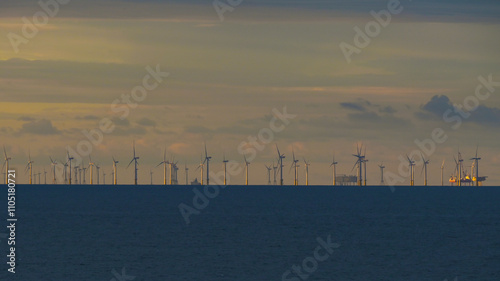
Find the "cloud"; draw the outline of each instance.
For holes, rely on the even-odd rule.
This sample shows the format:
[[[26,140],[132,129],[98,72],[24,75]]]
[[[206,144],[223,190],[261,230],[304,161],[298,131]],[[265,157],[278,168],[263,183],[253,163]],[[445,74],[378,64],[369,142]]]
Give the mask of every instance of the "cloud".
[[[431,100],[421,107],[423,111],[439,117],[441,118],[442,116],[446,111],[454,108],[449,98],[445,95],[436,95],[431,98]]]
[[[212,130],[206,127],[202,126],[186,126],[184,129],[185,132],[190,133],[198,134],[203,133],[211,133],[212,131]]]
[[[367,110],[364,105],[358,102],[354,103],[355,102],[344,102],[340,103],[340,106],[347,109],[359,111],[364,112],[368,111]]]
[[[471,112],[471,116],[465,121],[467,121],[498,127],[500,126],[500,109],[498,108],[489,107],[482,105],[480,105],[475,111]]]
[[[130,124],[130,123],[128,119],[122,119],[118,117],[114,117],[113,119],[112,117],[112,121],[115,125],[120,126],[126,127],[131,125]]]
[[[396,113],[398,111],[396,110],[391,106],[385,106],[387,107],[383,107],[379,109],[379,112],[383,113],[392,114]]]
[[[59,130],[58,130],[53,126],[51,121],[46,119],[42,119],[40,120],[32,121],[28,123],[23,124],[21,129],[20,132],[23,133],[42,135],[46,135],[57,134],[59,133]]]
[[[18,120],[23,121],[34,121],[35,119],[35,118],[27,116],[22,116],[18,118]]]
[[[148,118],[143,118],[139,120],[136,123],[143,126],[155,126],[156,124],[156,122]]]

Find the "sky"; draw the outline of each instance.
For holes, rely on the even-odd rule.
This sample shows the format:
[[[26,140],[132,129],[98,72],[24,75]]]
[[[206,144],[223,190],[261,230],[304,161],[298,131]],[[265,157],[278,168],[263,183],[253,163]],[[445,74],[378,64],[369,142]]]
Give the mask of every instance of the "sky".
[[[28,178],[24,170],[30,153],[35,172],[50,171],[50,157],[64,163],[67,147],[80,155],[88,166],[88,153],[79,153],[77,147],[90,142],[85,132],[95,132],[106,119],[113,127],[112,132],[102,132],[102,139],[90,145],[92,160],[102,166],[109,184],[113,155],[119,162],[119,183],[133,183],[133,168],[125,168],[132,158],[132,145],[134,141],[139,159],[139,183],[150,184],[150,169],[155,183],[163,182],[161,163],[165,148],[168,160],[178,161],[180,182],[184,184],[184,167],[189,168],[189,181],[200,177],[198,166],[206,142],[212,171],[221,172],[223,156],[244,168],[244,155],[249,161],[250,184],[267,184],[267,166],[277,161],[276,143],[285,155],[284,184],[293,184],[293,173],[290,169],[292,153],[300,160],[299,183],[305,184],[304,158],[309,162],[309,184],[330,184],[332,180],[331,162],[334,154],[338,174],[353,174],[357,144],[366,148],[368,184],[380,184],[380,164],[384,164],[386,173],[400,179],[397,184],[409,184],[409,177],[400,168],[409,166],[403,160],[407,154],[418,160],[415,170],[416,184],[423,184],[422,166],[419,155],[429,159],[429,184],[440,184],[441,165],[444,159],[445,183],[454,170],[454,158],[460,148],[468,172],[477,148],[480,156],[480,175],[488,175],[485,185],[500,185],[500,149],[498,142],[500,132],[500,74],[500,2],[496,1],[292,1],[230,1],[193,1],[41,1],[52,4],[44,8],[36,1],[21,0],[0,2],[0,139],[19,174],[18,183],[26,183]],[[231,184],[243,184],[245,179],[243,171],[231,176]],[[285,108],[294,118],[272,122]],[[373,14],[390,15],[383,25],[376,23]],[[137,89],[144,86],[145,76],[150,88],[139,98]],[[273,136],[264,143],[258,139],[271,131]],[[431,140],[437,129],[444,137]],[[129,105],[123,100],[124,96],[133,97]],[[257,138],[258,144],[251,144],[249,139]],[[346,56],[346,45],[352,53]]]

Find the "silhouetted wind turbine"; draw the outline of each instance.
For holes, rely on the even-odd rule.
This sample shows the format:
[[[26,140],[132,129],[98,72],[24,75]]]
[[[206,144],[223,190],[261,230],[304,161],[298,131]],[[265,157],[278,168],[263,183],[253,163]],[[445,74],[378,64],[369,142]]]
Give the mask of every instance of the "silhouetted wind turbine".
[[[135,140],[133,143],[133,158],[130,162],[127,167],[128,168],[133,161],[134,163],[134,173],[135,171],[134,175],[135,175],[134,179],[134,183],[136,186],[138,182],[137,175],[138,167],[137,169],[138,163],[138,161],[136,160],[140,159],[140,158],[136,156],[135,145]]]
[[[150,168],[150,182],[151,180],[150,184],[153,185],[153,172]]]
[[[294,169],[294,185],[298,185],[297,172],[298,171],[297,168],[297,162],[299,162],[300,161],[296,159],[294,154],[294,150],[292,146],[292,153],[293,159],[292,163],[290,167],[290,172],[293,167]]]
[[[116,158],[112,157],[113,161],[113,184],[116,185],[117,185],[117,166],[116,164],[120,162],[114,159]]]
[[[479,186],[479,175],[478,170],[479,172],[478,164],[480,159],[482,158],[478,157],[478,147],[476,147],[476,152],[475,157],[470,159],[470,160],[474,160],[475,170],[476,187],[477,186]]]
[[[53,172],[53,179],[52,183],[55,184],[56,184],[57,180],[56,182],[56,171],[55,167],[56,169],[57,162],[55,161],[49,156],[50,159]]]
[[[250,162],[248,162],[245,155],[244,154],[244,159],[246,170],[246,185],[248,185],[249,181],[249,176],[248,178],[249,173],[248,172],[250,171],[248,171]]]
[[[47,183],[46,179],[47,173],[44,167],[44,182],[45,186]]]
[[[200,163],[197,168],[196,170],[200,169],[201,173],[201,185],[205,184],[204,183],[204,179],[202,178],[204,178],[203,174],[205,162],[203,161],[203,157],[204,156],[200,155]]]
[[[99,180],[99,176],[100,172],[99,174],[100,166],[97,164],[95,164],[97,176],[97,182],[98,186],[100,182]]]
[[[310,185],[309,184],[308,169],[310,165],[310,162],[307,162],[305,158],[304,159],[303,158],[305,167],[306,181],[306,186]]]
[[[277,168],[279,167],[274,165],[274,161],[273,159],[273,164],[272,169],[273,167],[274,184],[275,186],[277,183]]]
[[[206,174],[207,172],[206,176],[206,180],[208,186],[209,184],[209,162],[212,157],[208,156],[206,144],[205,142],[205,160],[207,169]]]
[[[185,171],[186,185],[188,185],[188,170],[189,170],[187,166],[187,164],[185,164]]]
[[[368,185],[367,184],[367,171],[366,164],[369,160],[366,159],[366,145],[364,149],[363,159],[362,161],[364,165],[364,186]]]
[[[3,146],[4,152],[4,157],[5,157],[4,159],[5,175],[8,175],[9,169],[9,162],[11,159],[12,158],[8,157],[6,151],[5,146]],[[8,178],[9,177],[5,176],[5,184],[8,185]]]
[[[33,184],[32,179],[32,164],[35,162],[31,160],[30,151],[29,152],[29,162],[28,162],[25,170],[27,171],[25,172],[29,171],[29,183],[30,185]]]
[[[384,180],[383,169],[384,171],[385,165],[384,167],[382,162],[379,166],[379,167],[381,170],[381,180],[380,185],[385,185]]]
[[[354,170],[354,167],[358,166],[358,186],[361,186],[362,184],[362,177],[363,177],[362,173],[362,169],[364,157],[365,156],[361,155],[362,149],[362,144],[361,146],[361,150],[358,144],[357,145],[357,154],[352,154],[353,156],[357,158],[357,160],[354,165],[353,168]]]
[[[272,168],[266,165],[264,166],[266,167],[268,174],[268,185],[271,185],[271,172]]]
[[[72,183],[71,179],[72,179],[71,173],[72,173],[71,169],[72,169],[71,163],[74,158],[70,156],[68,151],[67,150],[67,155],[68,161],[66,162],[69,162],[69,175],[68,184],[71,185]],[[76,177],[76,170],[75,172],[75,179]]]
[[[106,174],[104,168],[103,170],[103,185],[107,184],[106,183],[105,181],[106,177]]]
[[[333,166],[333,184],[335,187],[336,183],[336,165],[339,163],[335,161],[335,153],[333,156],[332,162],[330,166],[331,167]]]
[[[280,177],[280,184],[282,187],[283,183],[283,160],[285,157],[285,155],[284,154],[280,154],[279,148],[278,147],[276,143],[276,147],[279,159]]]
[[[429,160],[426,160],[423,155],[421,152],[421,156],[423,161],[423,165],[421,175],[423,171],[425,171],[424,182],[424,186],[427,186],[427,165],[429,164]]]
[[[166,159],[166,146],[165,148],[163,157],[163,161],[159,163],[156,167],[157,167],[163,164],[164,172],[164,185],[168,184],[167,183],[167,164],[169,163]]]
[[[94,161],[93,163],[91,157],[89,154],[89,163],[88,168],[90,168],[90,183],[92,186],[93,182],[93,169],[95,165]],[[85,169],[84,171],[84,182],[85,180]]]
[[[409,162],[410,172],[410,186],[414,186],[414,168],[413,168],[415,165],[415,161],[412,160],[414,159],[410,159],[408,155],[406,155]]]

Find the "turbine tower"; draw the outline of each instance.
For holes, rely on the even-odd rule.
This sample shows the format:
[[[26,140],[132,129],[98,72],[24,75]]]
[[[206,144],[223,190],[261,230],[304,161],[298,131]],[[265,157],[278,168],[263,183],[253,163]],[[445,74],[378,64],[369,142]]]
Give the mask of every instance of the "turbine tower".
[[[363,157],[363,161],[362,161],[364,165],[364,186],[368,185],[367,184],[367,173],[366,164],[368,161],[366,158],[366,145],[365,147]]]
[[[205,161],[203,161],[203,157],[204,156],[200,155],[200,163],[197,168],[198,169],[200,169],[201,175],[201,185],[205,184],[204,183],[203,176],[204,178],[203,174],[205,163],[204,165]]]
[[[114,159],[116,158],[112,157],[113,161],[113,181],[114,185],[117,185],[117,166],[116,164],[120,162]]]
[[[188,170],[190,169],[187,168],[187,164],[185,164],[185,173],[186,185],[188,185]]]
[[[336,186],[336,165],[339,163],[335,161],[335,153],[333,156],[332,162],[330,166],[331,168],[333,165],[333,186]]]
[[[379,166],[379,167],[381,171],[381,180],[380,185],[385,185],[384,181],[384,177],[383,173],[385,166],[384,167],[382,162]]]
[[[166,159],[166,148],[165,148],[163,157],[163,161],[159,163],[156,167],[157,167],[163,164],[164,172],[164,185],[168,184],[167,183],[167,164],[169,164],[169,163]]]
[[[68,183],[67,174],[68,167],[68,163],[66,162],[64,165],[64,171],[63,169],[64,179],[64,184],[67,184]],[[71,169],[70,172],[71,174]]]
[[[93,182],[93,169],[95,165],[95,163],[91,161],[91,157],[89,154],[89,163],[88,168],[90,168],[90,183],[92,186]],[[84,184],[85,182],[85,169],[84,171]]]
[[[44,167],[44,183],[46,186],[47,182],[46,177],[47,179],[46,175],[47,177],[47,173]]]
[[[137,185],[138,181],[137,176],[138,167],[137,169],[138,163],[138,161],[136,160],[140,159],[140,158],[136,156],[135,145],[135,140],[133,143],[133,158],[130,162],[127,167],[128,168],[133,161],[134,163],[134,185]]]
[[[97,182],[98,186],[100,182],[99,180],[99,176],[100,172],[99,174],[100,166],[97,164],[95,164],[97,176]]]
[[[7,174],[8,176],[9,166],[9,162],[11,159],[12,158],[8,157],[6,151],[5,146],[3,146],[5,159],[3,160],[5,160],[4,164],[5,170],[5,176],[6,174],[5,180],[5,184],[8,185],[8,178]]]
[[[358,186],[362,186],[362,176],[363,178],[362,171],[363,167],[364,157],[365,156],[361,155],[362,149],[362,144],[360,149],[359,145],[358,144],[357,147],[357,154],[352,154],[353,156],[357,158],[357,160],[353,168],[357,166],[358,168]]]
[[[482,159],[479,157],[478,156],[478,147],[476,147],[476,152],[475,157],[470,159],[470,160],[474,160],[475,172],[476,186],[479,186],[479,174],[478,161]]]
[[[462,164],[463,160],[460,152],[458,149],[458,176],[457,178],[458,182],[458,186],[461,186],[462,176]]]
[[[297,162],[299,162],[300,161],[295,158],[293,147],[292,148],[293,161],[290,167],[290,171],[293,167],[294,169],[294,185],[297,186],[298,184],[297,174],[298,168]]]
[[[421,156],[423,161],[423,165],[421,175],[425,170],[424,182],[424,186],[427,186],[427,165],[429,164],[429,160],[426,160],[423,155],[422,153]]]
[[[106,175],[105,170],[104,169],[103,172],[103,185],[107,184],[105,183]]]
[[[206,144],[205,142],[205,158],[207,170],[206,173],[206,180],[208,186],[209,184],[209,162],[212,157],[208,156]]]
[[[444,184],[443,172],[444,168],[445,160],[442,161],[441,170],[441,186],[445,185]]]
[[[274,180],[273,184],[276,185],[277,185],[277,168],[279,167],[274,165],[274,159],[273,161],[273,167],[272,165],[273,170],[273,174]]]
[[[74,172],[75,184],[78,184],[78,170],[79,166],[76,166],[72,169],[74,169]],[[70,182],[71,180],[71,169],[70,171]]]
[[[81,179],[82,179],[80,175],[80,182],[83,184],[86,184],[86,171],[88,168],[86,167],[82,167],[83,173],[83,182]]]
[[[68,184],[71,185],[72,183],[71,178],[72,180],[71,173],[72,171],[71,170],[72,168],[71,163],[74,158],[70,156],[68,150],[67,151],[67,158],[68,158],[67,162],[69,162],[69,175]],[[76,171],[75,173],[75,179],[76,177]]]
[[[406,155],[409,162],[410,172],[410,186],[414,186],[414,169],[413,167],[415,166],[415,162],[412,158],[411,160],[408,155]]]
[[[27,164],[26,168],[26,172],[29,171],[29,183],[30,185],[33,184],[32,179],[33,174],[32,171],[32,164],[35,162],[31,160],[30,151],[29,152],[29,162]]]
[[[150,184],[153,185],[153,172],[150,168]]]
[[[225,157],[225,152],[223,158],[223,159],[222,163],[223,161],[224,178],[224,185],[227,185],[226,179],[227,169],[227,165],[228,161]]]
[[[276,143],[276,147],[279,159],[280,176],[280,185],[283,186],[283,160],[285,157],[285,155],[280,153],[279,149]]]
[[[305,168],[306,182],[306,186],[310,185],[309,184],[308,178],[309,180],[308,173],[308,167],[310,166],[310,162],[307,162],[305,158],[303,159],[304,161]]]
[[[248,167],[250,163],[251,162],[248,162],[245,155],[244,154],[244,159],[246,170],[246,185],[248,186],[249,181],[248,172],[249,167]]]
[[[269,166],[265,165],[266,168],[268,173],[268,185],[271,185],[271,172],[272,168]]]
[[[55,161],[50,157],[49,157],[50,159],[53,172],[53,179],[52,183],[55,184],[57,183],[56,178],[56,168],[57,162]]]

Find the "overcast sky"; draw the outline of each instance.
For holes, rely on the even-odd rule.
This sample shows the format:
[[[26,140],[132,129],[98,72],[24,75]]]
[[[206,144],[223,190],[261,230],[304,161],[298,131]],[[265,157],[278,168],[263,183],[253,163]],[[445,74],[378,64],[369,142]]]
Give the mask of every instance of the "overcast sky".
[[[292,148],[301,162],[299,182],[305,181],[303,157],[310,161],[310,184],[328,184],[332,181],[330,163],[335,152],[338,174],[353,174],[357,142],[367,147],[368,184],[380,183],[379,164],[383,162],[387,172],[398,174],[399,157],[419,149],[414,140],[429,139],[435,128],[442,128],[448,138],[430,154],[429,178],[431,185],[440,183],[440,163],[445,160],[445,182],[454,171],[453,157],[459,147],[469,171],[477,145],[481,156],[480,174],[489,176],[486,185],[500,185],[500,151],[500,86],[489,97],[480,100],[477,109],[462,114],[453,113],[443,118],[445,112],[472,100],[480,81],[478,77],[500,81],[500,1],[400,1],[400,13],[392,14],[390,22],[347,60],[340,46],[344,43],[355,47],[355,27],[362,29],[374,19],[370,12],[389,9],[387,1],[246,1],[219,16],[211,1],[95,1],[70,0],[33,33],[22,19],[33,22],[33,15],[44,11],[36,1],[4,1],[0,3],[0,145],[5,145],[21,175],[20,182],[27,182],[23,171],[30,149],[36,171],[50,170],[49,156],[64,161],[66,146],[76,149],[77,143],[87,139],[83,131],[98,128],[100,120],[107,117],[117,127],[110,133],[104,133],[102,143],[92,147],[92,158],[105,169],[109,183],[113,154],[120,162],[120,183],[132,183],[134,170],[124,168],[132,158],[132,143],[135,139],[140,160],[139,183],[149,183],[149,171],[162,161],[163,148],[167,146],[167,157],[180,161],[179,180],[184,183],[184,164],[188,166],[190,180],[200,176],[196,168],[205,141],[212,157],[211,170],[221,171],[223,154],[229,159],[243,163],[243,155],[237,151],[240,144],[269,126],[275,109],[296,115],[257,155],[250,166],[250,183],[258,184],[267,183],[266,165],[276,159],[275,142],[286,155],[285,183],[293,184],[293,172],[289,173]],[[142,84],[148,66],[170,74],[122,119],[121,114],[111,109],[114,101]],[[162,183],[162,169],[153,169],[155,183]],[[421,166],[416,167],[416,183],[422,185]],[[244,184],[242,173],[232,178],[231,183]],[[487,93],[487,86],[479,92]]]

